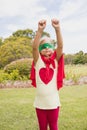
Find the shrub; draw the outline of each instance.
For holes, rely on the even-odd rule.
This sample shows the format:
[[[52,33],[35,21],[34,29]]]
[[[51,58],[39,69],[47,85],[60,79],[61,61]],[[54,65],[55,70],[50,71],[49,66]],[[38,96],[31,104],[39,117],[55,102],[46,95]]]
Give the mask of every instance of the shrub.
[[[31,58],[26,58],[18,60],[17,60],[10,63],[11,64],[6,65],[4,69],[5,71],[5,72],[9,73],[9,74],[13,72],[13,70],[18,70],[20,77],[23,78],[26,76],[28,79],[29,77],[30,72],[31,68],[32,60]]]
[[[5,81],[10,79],[10,77],[8,73],[6,73],[2,70],[0,70],[0,83],[5,82]]]
[[[0,83],[7,83],[5,82],[12,80],[10,81],[23,80],[28,80],[28,79],[26,76],[22,76],[22,77],[19,75],[19,71],[17,70],[12,70],[14,71],[10,73],[10,74],[4,71],[5,70],[0,70]]]
[[[9,74],[9,79],[12,80],[17,80],[21,79],[19,73],[19,71],[17,70],[12,70],[14,71]]]

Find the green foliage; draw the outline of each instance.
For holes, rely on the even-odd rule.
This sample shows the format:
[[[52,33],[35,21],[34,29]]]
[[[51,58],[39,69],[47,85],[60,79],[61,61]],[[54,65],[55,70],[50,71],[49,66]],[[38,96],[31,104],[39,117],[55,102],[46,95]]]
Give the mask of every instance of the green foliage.
[[[19,59],[24,58],[28,58],[32,57],[32,49],[31,40],[28,38],[14,38],[16,39],[12,38],[8,38],[10,39],[6,39],[4,42],[4,43],[0,48],[0,67],[3,67],[11,62],[16,60]]]
[[[5,81],[10,79],[10,77],[8,73],[6,73],[2,70],[0,70],[0,83],[5,82]]]
[[[10,74],[4,71],[5,70],[0,70],[0,83],[4,83],[8,81],[9,80],[15,81],[16,80],[23,80],[23,78],[19,75],[19,71],[17,70],[13,70]]]
[[[13,70],[9,75],[10,79],[9,77],[9,80],[17,80],[21,79],[19,73],[20,72],[16,69],[17,70]]]
[[[85,55],[84,55],[83,51],[81,51],[75,55],[73,61],[74,64],[85,64],[86,63],[85,59]]]
[[[25,77],[29,78],[30,71],[31,69],[32,59],[28,58],[24,58],[24,59],[17,60],[12,62],[9,64],[5,66],[5,69],[4,67],[5,72],[9,73],[9,74],[13,72],[13,70],[18,70],[20,77],[24,78],[22,77],[27,76]]]
[[[30,39],[34,38],[35,34],[36,33],[32,31],[34,30],[28,29],[24,29],[26,30],[18,30],[12,34],[14,37],[29,37]]]
[[[0,47],[3,43],[2,38],[0,38]]]
[[[65,62],[65,64],[72,64],[73,62],[73,60],[74,56],[70,54],[68,54],[64,56]]]
[[[8,80],[13,80],[11,81],[18,80],[28,80],[29,78],[30,71],[31,69],[32,59],[28,58],[24,58],[26,59],[22,59],[15,61],[14,61],[9,64],[5,66],[4,70],[0,70],[0,83],[5,82]]]
[[[87,53],[82,52],[84,51],[79,51],[78,53],[74,54],[69,54],[65,55],[65,64],[83,64],[87,63]]]

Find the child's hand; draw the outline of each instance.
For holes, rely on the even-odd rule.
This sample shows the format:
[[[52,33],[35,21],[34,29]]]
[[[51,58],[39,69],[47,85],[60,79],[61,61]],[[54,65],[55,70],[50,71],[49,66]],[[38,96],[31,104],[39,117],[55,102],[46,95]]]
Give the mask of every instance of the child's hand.
[[[52,25],[55,29],[55,30],[59,29],[60,25],[59,24],[59,20],[55,19],[53,19],[51,20],[52,24]]]
[[[45,29],[46,25],[46,20],[40,20],[38,23],[38,30],[43,31]]]

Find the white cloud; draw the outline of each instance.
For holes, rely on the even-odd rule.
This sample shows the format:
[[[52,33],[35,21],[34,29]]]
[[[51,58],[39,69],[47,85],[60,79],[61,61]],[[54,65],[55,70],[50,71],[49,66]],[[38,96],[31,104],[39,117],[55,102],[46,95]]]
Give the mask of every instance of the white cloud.
[[[87,4],[86,0],[81,1],[79,0],[73,1],[69,0],[71,1],[62,0],[62,4],[61,2],[60,8],[59,15],[58,15],[60,20],[61,20],[63,28],[64,29],[67,31],[72,31],[70,32],[75,31],[80,31],[84,29],[86,30],[87,28],[87,23],[86,25],[87,21],[87,11],[86,4]]]
[[[87,35],[86,37],[87,31],[87,7],[86,9],[87,2],[86,0],[80,1],[82,0],[60,0],[62,1],[52,0],[47,1],[45,0],[0,0],[0,28],[1,28],[0,32],[3,37],[9,36],[10,35],[15,31],[19,29],[24,29],[28,28],[32,29],[36,31],[37,27],[38,20],[43,19],[47,19],[47,26],[45,30],[51,34],[52,38],[55,38],[55,32],[51,25],[51,19],[54,18],[59,18],[61,27],[63,33],[64,45],[65,51],[69,52],[71,49],[71,51],[80,49],[81,48],[85,49],[86,51],[87,45],[86,46],[87,40]],[[59,3],[58,8],[56,4],[57,3],[58,5],[58,1]],[[49,3],[49,4],[47,3],[48,1]],[[43,1],[43,5],[42,3]]]
[[[12,31],[16,31],[19,27],[18,26],[13,24],[9,24],[7,27],[8,30],[14,32]]]
[[[81,18],[83,19],[78,19],[68,20],[62,23],[62,28],[67,31],[70,32],[68,31],[73,32],[79,31],[77,32],[82,31],[83,31],[87,30],[87,19],[85,18]]]
[[[11,16],[22,15],[26,15],[24,16],[28,15],[32,15],[36,13],[35,12],[37,13],[38,11],[43,10],[45,9],[43,8],[39,8],[37,5],[37,4],[39,0],[31,0],[33,1],[28,0],[24,1],[26,0],[0,0],[0,17],[7,16]]]
[[[85,0],[82,1],[78,0],[75,1],[71,0],[70,1],[62,0],[61,6],[60,7],[59,18],[63,20],[65,18],[70,17],[68,16],[73,16],[73,13],[75,15],[79,13],[79,10],[80,12],[83,10],[80,10],[81,7],[85,2]],[[83,7],[83,9],[84,9],[84,8]]]

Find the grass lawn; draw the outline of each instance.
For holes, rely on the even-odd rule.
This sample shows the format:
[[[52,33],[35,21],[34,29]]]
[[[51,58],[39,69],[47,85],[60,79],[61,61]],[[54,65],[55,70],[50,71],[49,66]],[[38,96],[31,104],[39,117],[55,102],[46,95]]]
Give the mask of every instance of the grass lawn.
[[[38,130],[37,117],[36,119],[35,110],[33,106],[33,103],[35,95],[35,89],[33,88],[23,88],[19,89],[15,88],[17,89],[0,89],[0,130]],[[62,88],[59,93],[60,95],[61,103],[62,105],[60,109],[59,126],[59,130],[87,130],[87,85],[82,85],[84,86],[74,86],[70,87],[70,86]]]

